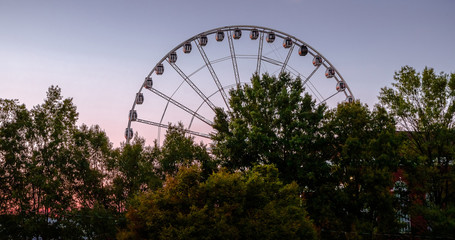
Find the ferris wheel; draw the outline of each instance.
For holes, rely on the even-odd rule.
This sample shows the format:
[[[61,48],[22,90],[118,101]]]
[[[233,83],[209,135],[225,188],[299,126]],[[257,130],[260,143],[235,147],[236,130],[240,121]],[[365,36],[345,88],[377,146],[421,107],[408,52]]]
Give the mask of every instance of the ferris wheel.
[[[154,136],[159,144],[169,126],[183,123],[187,133],[203,141],[209,141],[215,114],[215,108],[219,107],[229,111],[229,90],[250,83],[251,77],[255,74],[262,74],[277,75],[283,72],[287,72],[294,78],[299,77],[303,83],[306,92],[310,93],[318,104],[325,103],[331,106],[343,101],[354,102],[354,97],[347,83],[333,65],[321,54],[305,42],[289,34],[266,27],[243,25],[236,25],[217,28],[197,34],[181,43],[171,50],[158,62],[147,76],[134,97],[134,101],[129,113],[128,125],[125,131],[125,137],[128,144],[133,137],[133,128],[144,136]]]

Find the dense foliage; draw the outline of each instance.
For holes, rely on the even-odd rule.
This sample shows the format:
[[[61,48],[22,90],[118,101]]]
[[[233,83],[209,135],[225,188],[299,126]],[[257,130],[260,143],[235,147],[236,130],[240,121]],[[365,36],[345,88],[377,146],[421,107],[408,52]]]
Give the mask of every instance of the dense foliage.
[[[284,239],[316,239],[315,231],[305,212],[300,199],[297,184],[284,185],[278,178],[278,170],[270,165],[257,166],[243,174],[239,172],[231,173],[222,170],[213,174],[205,181],[199,168],[195,166],[189,167],[182,167],[176,176],[167,178],[161,189],[149,192],[134,199],[126,217],[129,219],[128,229],[118,234],[120,239]]]
[[[320,131],[323,114],[326,109],[324,105],[315,106],[315,101],[307,94],[303,94],[304,90],[301,79],[293,79],[287,74],[281,74],[278,78],[264,74],[262,78],[257,75],[253,76],[250,85],[244,85],[230,92],[230,106],[232,110],[226,113],[221,109],[217,109],[214,127],[217,132],[214,136],[213,153],[219,157],[222,165],[232,169],[247,169],[257,164],[275,164],[286,182],[296,181],[301,184],[308,179],[306,173],[311,172],[313,167],[318,164],[317,157],[322,144]]]
[[[300,79],[293,79],[289,74],[253,76],[251,84],[242,86],[230,92],[230,111],[217,109],[213,127],[216,131],[209,151],[206,145],[195,143],[192,137],[187,135],[182,124],[169,127],[162,145],[145,146],[145,140],[136,135],[131,143],[114,149],[100,126],[77,125],[78,114],[71,98],[63,98],[58,87],[51,86],[43,103],[28,109],[16,100],[0,99],[0,239],[114,239],[166,239],[170,238],[245,239],[386,239],[392,236],[412,235],[416,236],[450,238],[455,230],[454,158],[455,154],[455,74],[436,74],[433,69],[425,68],[421,74],[407,65],[395,74],[395,83],[381,90],[378,105],[371,108],[359,102],[343,103],[332,109],[317,103],[306,93]]]
[[[409,206],[406,210],[410,215],[421,216],[425,220],[425,224],[413,226],[413,231],[423,233],[430,229],[432,234],[450,236],[455,232],[455,172],[453,168],[455,159],[455,74],[436,74],[432,68],[425,68],[421,74],[411,67],[406,66],[396,73],[394,78],[396,82],[392,84],[392,88],[385,87],[381,90],[379,99],[382,105],[396,118],[399,130],[403,132],[407,139],[402,149],[403,160],[401,166],[407,173],[408,192],[407,197]]]
[[[326,114],[324,129],[327,144],[324,148],[327,163],[330,170],[326,177],[326,181],[320,184],[318,189],[310,194],[309,209],[324,231],[343,231],[364,234],[381,234],[398,232],[398,225],[395,210],[397,206],[394,202],[394,195],[389,192],[393,187],[393,173],[398,170],[399,148],[401,139],[397,136],[393,120],[384,109],[378,106],[372,112],[363,104],[356,103],[343,103]],[[332,239],[336,238],[337,233],[327,238]]]
[[[119,225],[124,220],[123,214],[129,194],[136,193],[140,186],[158,184],[152,179],[158,179],[154,174],[143,147],[143,142],[137,141],[133,144],[114,150],[105,133],[97,126],[89,127],[85,125],[77,127],[76,123],[78,115],[71,99],[63,99],[59,87],[50,87],[44,103],[29,110],[14,100],[0,100],[0,211],[1,215],[0,235],[8,239],[20,239],[40,236],[44,239],[67,238],[79,238],[83,236],[90,239],[113,238]]]
[[[214,126],[218,133],[214,137],[214,154],[220,159],[222,164],[233,171],[240,169],[248,169],[257,164],[276,164],[285,182],[296,181],[307,203],[307,209],[311,217],[319,228],[323,237],[334,239],[340,232],[385,233],[398,231],[395,217],[393,195],[389,193],[393,186],[392,173],[397,170],[399,139],[396,134],[393,118],[382,108],[378,106],[372,113],[367,106],[358,102],[341,104],[335,109],[328,111],[323,104],[317,106],[308,94],[304,94],[304,90],[301,79],[292,79],[287,73],[276,77],[265,75],[252,77],[252,85],[245,85],[231,92],[230,106],[232,110],[228,112],[218,109]]]

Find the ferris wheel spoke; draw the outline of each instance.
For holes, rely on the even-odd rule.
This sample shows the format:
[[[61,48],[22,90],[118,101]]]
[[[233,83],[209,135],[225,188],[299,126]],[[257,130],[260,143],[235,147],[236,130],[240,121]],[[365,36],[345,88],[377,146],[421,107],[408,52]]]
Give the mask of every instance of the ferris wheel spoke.
[[[283,64],[283,62],[281,62],[275,59],[264,56],[262,58],[263,61],[279,66],[282,66]]]
[[[225,57],[213,60],[209,63],[213,64],[216,64],[227,60],[231,58],[230,56],[227,56]],[[205,65],[204,66],[205,68]]]
[[[194,116],[205,123],[211,126],[213,125],[213,122],[212,122],[196,112],[190,109],[184,105],[175,100],[154,88],[149,89],[149,90],[167,101],[178,107],[188,113]]]
[[[305,86],[305,85],[310,79],[319,68],[320,66],[319,64],[311,73],[305,80],[302,85]]]
[[[333,94],[327,98],[323,99],[318,105],[325,103],[325,102],[339,93],[341,92],[337,92]]]
[[[320,102],[324,98],[317,89],[312,83],[313,82],[309,81],[306,83],[310,83],[306,85],[309,90],[313,93],[312,95]]]
[[[207,67],[212,76],[213,79],[216,84],[218,89],[220,92],[226,106],[229,110],[228,98],[227,95],[220,82],[211,64],[211,63],[202,47],[199,43],[196,42],[196,45]]]
[[[221,62],[222,62],[231,58],[230,56],[227,56],[219,59],[213,60],[212,59],[211,64],[215,64]],[[202,66],[198,68],[190,74],[188,76],[189,78],[203,69],[206,68],[206,64],[203,64]]]
[[[141,119],[137,119],[137,122],[154,126],[161,128],[163,128],[167,129],[171,126],[164,124],[155,122],[147,120]],[[185,132],[190,134],[205,138],[210,139],[210,134],[203,133],[195,131],[193,131],[189,129],[184,129]]]
[[[231,88],[235,86],[239,86],[236,84],[232,84],[224,87],[227,88]],[[189,128],[191,128],[194,118],[194,116],[192,116],[190,123],[188,127]],[[198,112],[203,105],[204,103],[203,101],[196,110],[195,112]],[[208,98],[210,98],[219,92],[220,91],[215,91],[215,92],[208,96]]]
[[[164,109],[159,123],[161,124],[162,123],[167,111],[170,102],[168,101],[166,101],[166,104]],[[170,97],[171,100],[173,97],[179,90],[185,82],[186,81],[181,81],[181,82]],[[161,128],[162,127],[158,127],[158,142],[160,142]]]
[[[167,110],[170,102],[168,101],[166,101],[166,104],[161,117],[160,122],[161,124],[163,120],[165,115],[166,115]],[[182,81],[180,84],[173,93],[170,97],[167,98],[172,99],[173,99],[174,95],[177,93],[184,83],[186,81]]]
[[[211,64],[214,64],[225,61],[225,60],[230,59],[230,56],[226,56],[226,57],[218,59],[211,61]],[[206,68],[206,64],[203,64],[203,65],[194,71],[190,74],[189,73],[188,77],[192,77],[192,76],[200,71],[205,68]]]
[[[281,72],[282,73],[284,72],[286,68],[292,53],[294,48],[295,44],[292,44],[292,45],[289,50],[286,58],[284,62],[282,67]]]
[[[147,77],[136,94],[136,98],[130,111],[128,124],[124,134],[128,144],[133,137],[133,124],[145,124],[156,129],[158,144],[160,144],[163,132],[179,121],[185,120],[186,134],[206,140],[213,136],[213,118],[216,108],[224,108],[230,111],[229,102],[229,90],[244,84],[250,84],[241,81],[248,80],[250,76],[241,76],[248,70],[257,75],[264,73],[275,75],[286,71],[301,82],[305,89],[305,94],[311,94],[318,104],[332,104],[344,94],[347,102],[352,102],[354,98],[349,86],[331,63],[315,49],[303,41],[291,35],[277,30],[264,27],[248,25],[238,25],[212,29],[195,35],[177,46],[161,59]],[[145,109],[137,106],[143,103],[142,91],[149,90],[153,95],[158,96],[160,105],[152,115],[143,119],[137,119],[136,107],[138,111]],[[161,89],[167,86],[158,84],[153,88],[152,74],[160,75],[164,72],[162,64],[167,61],[179,76],[166,81],[173,81],[172,89]],[[196,45],[203,61],[194,66],[194,62],[180,61],[175,63],[176,50],[182,47],[185,53],[191,53],[191,45]],[[336,80],[336,91],[326,91],[324,82],[319,82],[320,68],[325,69],[332,68],[335,72],[330,80]],[[298,64],[293,66],[295,50],[302,56],[311,55],[315,59],[319,59],[315,67],[304,67],[305,75],[301,74],[302,66]],[[225,44],[229,44],[229,54],[224,47],[212,55],[206,47],[208,40],[207,36],[215,34],[217,42],[225,40]],[[242,48],[243,41],[237,41],[242,33],[238,31],[250,31],[249,37],[258,42],[252,41],[253,49]],[[198,76],[203,72],[204,77],[209,77],[203,68],[208,70],[213,80],[209,79],[208,86],[202,85],[207,83],[200,82]],[[233,71],[229,83],[223,78],[225,70]],[[283,40],[283,48],[279,44],[273,43],[277,38]],[[182,68],[186,62],[193,69]],[[191,92],[189,96],[186,92],[182,91],[184,88]],[[189,99],[190,95],[194,96],[196,101]],[[244,60],[248,60],[249,64],[243,65]],[[332,74],[332,69],[326,71]],[[217,43],[214,47],[221,47]],[[228,66],[232,63],[232,68]],[[150,103],[155,104],[156,101]]]
[[[188,85],[190,85],[193,89],[209,106],[214,112],[215,110],[215,106],[202,92],[189,78],[175,63],[172,63],[168,61],[170,64],[185,81]]]
[[[259,75],[260,75],[261,65],[262,57],[263,45],[264,33],[262,32],[261,31],[259,39],[259,43],[257,59],[256,73]]]
[[[232,37],[232,33],[230,30],[228,33],[228,39],[230,50],[233,67],[234,74],[237,85],[240,85],[240,80],[238,68],[236,56],[233,41]]]

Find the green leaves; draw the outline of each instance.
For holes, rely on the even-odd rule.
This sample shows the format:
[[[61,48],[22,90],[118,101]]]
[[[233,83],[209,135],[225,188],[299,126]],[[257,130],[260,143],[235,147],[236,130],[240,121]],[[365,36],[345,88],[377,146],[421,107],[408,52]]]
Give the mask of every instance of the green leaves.
[[[310,149],[315,149],[315,145],[319,144],[320,139],[312,137],[318,135],[320,125],[325,108],[322,104],[316,107],[314,102],[308,94],[304,94],[304,90],[300,79],[293,79],[288,75],[284,73],[277,77],[266,75],[261,76],[255,75],[251,80],[251,85],[245,85],[230,92],[231,97],[230,104],[232,111],[225,113],[219,108],[216,113],[214,128],[218,131],[213,137],[214,143],[212,147],[214,153],[221,161],[223,166],[233,169],[248,169],[257,164],[275,164],[278,168],[288,183],[294,180],[303,183],[299,178],[300,171],[305,167],[303,163],[312,159],[312,154],[318,153],[306,151]]]
[[[422,73],[418,73],[412,68],[407,66],[396,72],[394,78],[396,82],[391,85],[395,88],[382,88],[379,98],[383,106],[396,116],[402,130],[417,132],[424,132],[433,128],[444,127],[453,127],[455,119],[454,116],[455,110],[454,106],[455,102],[454,89],[453,73],[449,80],[449,75],[442,73],[438,75],[434,73],[434,70],[430,68],[425,68]]]
[[[315,239],[315,231],[311,223],[307,218],[298,195],[298,188],[296,184],[284,185],[278,178],[278,171],[274,166],[266,165],[257,167],[244,173],[230,173],[224,170],[213,174],[204,182],[201,171],[197,166],[187,167],[181,167],[176,176],[167,178],[162,188],[137,197],[128,212],[127,217],[129,221],[127,230],[120,232],[117,237],[121,239],[144,238],[155,239],[275,239],[283,237],[289,239]]]
[[[176,126],[169,126],[165,136],[165,139],[161,148],[155,148],[159,169],[159,174],[163,178],[167,175],[174,175],[179,167],[180,166],[189,166],[195,164],[199,164],[203,170],[204,176],[208,177],[217,166],[217,165],[209,155],[205,145],[201,143],[200,144],[196,144],[193,137],[187,135],[182,123]]]
[[[455,156],[455,131],[454,127],[455,121],[455,74],[436,74],[432,68],[426,68],[420,73],[416,72],[412,67],[406,66],[396,73],[393,88],[382,88],[379,98],[381,103],[397,120],[399,124],[399,130],[404,131],[406,137],[401,151],[404,158],[402,167],[408,174],[409,191],[413,193],[409,207],[412,214],[422,216],[428,221],[428,225],[440,234],[444,234],[448,228],[453,232],[453,214],[449,214],[454,203],[455,195],[453,188],[455,177],[453,170],[453,163]],[[420,231],[426,231],[424,226],[415,226]]]
[[[331,168],[332,181],[325,185],[332,185],[332,194],[336,195],[338,200],[320,198],[320,201],[327,201],[326,207],[313,206],[311,207],[324,213],[330,207],[336,216],[331,216],[326,213],[321,216],[317,215],[317,220],[326,228],[333,230],[352,232],[384,232],[388,233],[396,231],[395,225],[393,197],[389,192],[393,185],[392,174],[398,167],[400,139],[396,134],[393,118],[383,109],[378,106],[371,112],[367,106],[358,102],[339,104],[337,108],[329,111],[324,122],[324,130],[329,144],[325,149]]]
[[[214,127],[218,131],[213,137],[213,152],[221,161],[222,165],[233,171],[240,169],[245,171],[266,164],[274,164],[278,170],[272,179],[288,183],[297,182],[295,188],[300,190],[307,200],[308,211],[319,227],[342,231],[353,231],[358,228],[364,232],[389,231],[394,225],[392,197],[389,193],[392,183],[392,172],[397,169],[400,140],[396,135],[395,122],[384,108],[377,107],[373,112],[359,102],[341,104],[336,108],[328,111],[324,105],[316,106],[310,95],[304,93],[301,79],[292,79],[287,73],[276,77],[266,75],[253,77],[250,85],[245,85],[238,89],[231,91],[231,112],[217,110]],[[263,183],[264,177],[256,179],[254,175],[250,175],[249,184],[255,186],[268,196],[276,196],[281,191]],[[247,209],[268,201],[267,197],[250,192],[253,200]],[[417,85],[416,81],[409,81],[407,85]],[[377,219],[388,219],[381,222]],[[281,179],[277,178],[279,172]]]
[[[43,104],[35,106],[30,111],[23,105],[19,105],[17,101],[0,99],[0,211],[6,221],[0,223],[2,230],[2,236],[14,239],[38,237],[46,238],[75,237],[69,233],[82,233],[86,231],[97,231],[85,229],[81,223],[75,226],[79,208],[84,208],[83,214],[91,214],[91,208],[96,206],[97,210],[110,212],[111,202],[105,183],[109,181],[106,172],[106,163],[111,156],[112,146],[104,132],[97,126],[89,128],[83,124],[79,129],[76,125],[78,114],[72,100],[63,98],[59,87],[50,86]]]

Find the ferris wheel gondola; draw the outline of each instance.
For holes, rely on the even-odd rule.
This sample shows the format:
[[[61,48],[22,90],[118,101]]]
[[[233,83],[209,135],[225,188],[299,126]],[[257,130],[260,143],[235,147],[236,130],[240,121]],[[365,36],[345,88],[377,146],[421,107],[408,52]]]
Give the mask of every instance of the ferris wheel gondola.
[[[294,77],[300,78],[307,92],[311,94],[318,104],[327,103],[338,96],[338,101],[354,102],[354,97],[347,83],[333,65],[326,58],[307,43],[293,36],[277,30],[259,26],[237,25],[218,28],[199,33],[177,45],[166,54],[146,77],[134,99],[133,105],[129,112],[128,123],[125,133],[127,144],[133,137],[133,125],[139,129],[152,128],[157,140],[158,145],[163,135],[161,129],[183,122],[188,134],[203,139],[210,139],[213,130],[212,126],[215,109],[220,107],[229,110],[229,90],[249,83],[249,79],[255,74],[267,73],[275,75],[284,72],[288,72]],[[243,32],[249,32],[249,39],[241,38]],[[209,43],[209,36],[217,40]],[[282,44],[275,39],[282,39]],[[294,53],[294,46],[299,50]],[[336,87],[330,84],[336,82]],[[165,64],[168,70],[164,71]],[[229,40],[223,41],[225,37]]]

